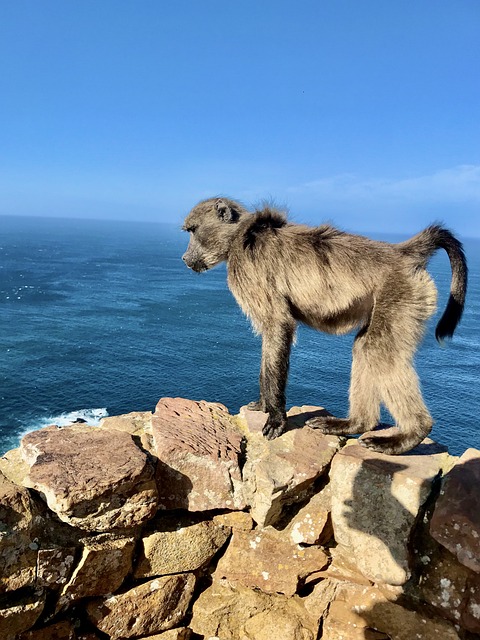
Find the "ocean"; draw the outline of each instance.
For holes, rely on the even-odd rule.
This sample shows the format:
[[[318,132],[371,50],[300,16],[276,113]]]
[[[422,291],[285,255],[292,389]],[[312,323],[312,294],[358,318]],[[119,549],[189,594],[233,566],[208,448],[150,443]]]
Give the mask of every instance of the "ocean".
[[[80,417],[95,425],[103,416],[153,409],[162,396],[177,396],[221,402],[233,413],[257,396],[260,344],[227,288],[224,265],[200,275],[190,272],[180,260],[188,239],[176,226],[163,224],[1,216],[0,229],[0,454],[18,445],[22,434],[50,423],[65,424]],[[416,360],[425,400],[436,422],[432,437],[448,446],[451,453],[459,455],[468,447],[480,448],[479,414],[480,344],[480,239],[463,239],[471,272],[465,315],[452,342],[441,349],[434,339],[434,325],[446,303],[450,280],[450,265],[444,252],[439,252],[429,264],[439,290],[439,311],[430,324]],[[310,404],[321,405],[340,417],[347,413],[352,336],[332,337],[301,326],[292,355],[287,397],[288,405]],[[383,236],[383,240],[402,240]]]

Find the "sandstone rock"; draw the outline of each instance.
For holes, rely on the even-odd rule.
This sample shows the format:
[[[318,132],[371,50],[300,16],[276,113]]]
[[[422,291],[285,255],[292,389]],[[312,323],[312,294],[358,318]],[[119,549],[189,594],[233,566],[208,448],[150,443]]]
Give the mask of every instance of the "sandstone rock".
[[[0,594],[9,591],[13,591],[34,584],[38,545],[33,540],[32,532],[34,519],[34,507],[27,490],[14,484],[0,472]]]
[[[309,614],[298,597],[287,598],[280,595],[270,595],[238,585],[235,589],[225,581],[214,581],[212,585],[201,594],[193,607],[193,615],[190,625],[194,632],[205,639],[221,638],[221,640],[316,640],[318,632],[318,625]]]
[[[190,640],[192,632],[190,628],[182,627],[178,628],[163,632],[164,633],[157,634],[139,639],[140,640]]]
[[[142,539],[137,565],[134,575],[137,579],[156,576],[194,571],[209,562],[227,540],[230,534],[230,529],[216,524],[210,520],[200,520],[191,516],[180,515],[168,517],[158,517],[152,525],[157,530],[148,532]]]
[[[160,496],[160,507],[164,509],[187,509],[191,511],[202,511],[212,509],[241,509],[246,506],[243,494],[241,471],[243,436],[235,421],[224,406],[217,403],[199,402],[177,398],[163,398],[158,403],[152,421],[152,427],[155,452],[159,459],[157,467],[157,478]]]
[[[152,412],[131,412],[131,413],[103,418],[100,423],[99,426],[108,430],[116,430],[123,431],[132,435],[136,435],[140,436],[145,432],[151,431]]]
[[[86,597],[94,597],[113,593],[119,589],[132,566],[132,558],[135,542],[133,537],[125,538],[105,534],[83,539],[84,545],[82,555],[69,582],[63,587],[57,608],[59,610],[74,601]]]
[[[341,547],[338,547],[330,549],[330,554],[332,558],[332,562],[325,571],[325,577],[331,578],[338,581],[344,581],[362,585],[371,586],[372,581],[365,577],[359,570],[356,563],[356,557],[353,553],[347,554],[345,549]]]
[[[337,580],[323,579],[313,586],[311,593],[301,599],[310,616],[319,624],[325,617],[329,609],[330,605],[337,597],[337,595],[344,583]]]
[[[407,609],[395,602],[388,600],[380,590],[374,587],[365,587],[343,583],[337,591],[336,598],[330,605],[327,617],[324,622],[322,640],[338,640],[343,637],[353,640],[368,638],[372,640],[387,638],[391,640],[411,640],[417,638],[424,640],[459,640],[459,636],[453,625],[440,618],[432,618],[423,611],[419,612]]]
[[[377,453],[358,445],[347,446],[335,456],[331,466],[332,516],[335,538],[344,556],[349,558],[354,550],[356,564],[362,575],[375,582],[383,582],[393,585],[403,585],[410,577],[410,564],[408,543],[417,517],[430,492],[433,480],[448,461],[448,454],[442,452],[425,455],[429,450],[438,451],[433,442],[422,446],[420,455],[413,453],[400,456],[388,456]]]
[[[480,635],[480,580],[477,575],[474,579],[470,580],[467,584],[466,591],[468,595],[465,607],[462,613],[461,622],[462,627],[472,632]]]
[[[40,629],[32,630],[21,634],[18,640],[78,640],[73,626],[69,621],[64,621],[49,625]]]
[[[153,516],[157,507],[157,492],[153,476],[153,469],[145,453],[136,446],[128,433],[82,426],[75,426],[62,429],[51,427],[27,434],[22,440],[21,448],[23,457],[31,467],[27,481],[28,485],[42,493],[49,507],[63,521],[84,530],[101,532],[113,529],[132,527],[142,524]]]
[[[478,491],[480,484],[480,451],[473,449],[468,449],[461,457],[458,462],[444,478],[440,495],[437,501],[431,522],[430,529],[431,535],[441,544],[458,557],[459,562],[480,574],[480,495]]]
[[[267,593],[282,593],[286,595],[293,595],[297,590],[299,582],[311,574],[322,570],[328,564],[328,559],[324,552],[318,547],[301,548],[297,545],[291,544],[288,539],[271,527],[265,529],[248,532],[239,530],[234,532],[230,543],[225,553],[218,563],[215,573],[216,580],[226,578],[232,585],[240,584],[247,587],[256,587]]]
[[[292,407],[287,411],[288,425],[288,429],[293,429],[302,428],[308,419],[319,416],[332,415],[322,407],[306,405]],[[248,433],[253,434],[261,434],[264,426],[268,418],[268,414],[263,412],[250,410],[247,406],[241,406],[239,416],[242,420],[247,428]]]
[[[243,474],[247,491],[247,499],[251,507],[252,516],[259,526],[273,525],[280,520],[286,506],[306,500],[313,491],[313,483],[327,472],[328,467],[339,446],[339,438],[332,436],[325,436],[319,431],[307,427],[291,429],[278,438],[268,442],[261,434],[250,434],[247,446],[247,461],[243,470]],[[314,415],[313,410],[293,415],[291,419],[300,424]]]
[[[39,549],[37,561],[37,572],[36,585],[39,587],[48,587],[54,589],[60,589],[66,584],[70,577],[74,567],[76,549],[73,547],[67,548],[57,547],[51,548]]]
[[[472,632],[480,632],[480,609],[478,609],[476,619],[468,614],[469,608],[475,612],[475,602],[480,597],[480,576],[458,562],[456,557],[435,541],[431,540],[429,547],[423,550],[418,569],[419,583],[417,587],[412,589],[417,597],[435,607],[441,615]]]
[[[125,592],[102,600],[94,600],[87,604],[87,611],[91,620],[100,631],[109,635],[112,640],[127,638],[136,638],[150,635],[171,629],[180,624],[184,617],[192,596],[195,583],[195,578],[193,574],[179,574],[155,579],[147,582]]]
[[[218,514],[213,517],[213,522],[218,525],[232,529],[237,529],[245,531],[249,531],[252,530],[254,524],[251,515],[248,513],[240,511],[233,512],[229,512],[222,514]]]
[[[329,484],[310,499],[307,505],[300,509],[298,513],[293,517],[286,530],[292,542],[296,544],[304,544],[308,545],[319,544],[324,544],[330,539],[333,534],[330,515],[331,511],[331,489]]]
[[[7,452],[2,456],[0,458],[0,472],[15,484],[22,486],[24,485],[24,481],[29,471],[29,467],[22,457],[20,447]]]
[[[391,636],[373,629],[369,628],[367,622],[356,611],[351,609],[346,603],[339,601],[335,601],[330,605],[328,617],[323,625],[323,629],[322,640],[391,640]]]
[[[135,437],[139,442],[141,447],[151,453],[154,453],[153,439],[152,434],[152,412],[132,412],[124,415],[106,417],[100,422],[99,427],[111,430],[117,430],[126,432]]]
[[[3,640],[16,640],[18,635],[28,630],[36,623],[43,611],[45,602],[45,597],[43,593],[29,592],[19,598],[14,597],[14,594],[0,598],[0,638]]]

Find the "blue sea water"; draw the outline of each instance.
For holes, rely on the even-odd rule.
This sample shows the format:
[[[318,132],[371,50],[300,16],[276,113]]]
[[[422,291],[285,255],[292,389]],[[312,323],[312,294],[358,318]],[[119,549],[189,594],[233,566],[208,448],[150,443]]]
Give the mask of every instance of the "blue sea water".
[[[200,276],[186,269],[180,258],[188,240],[176,227],[151,223],[114,222],[61,219],[0,217],[0,453],[18,445],[21,434],[52,422],[65,423],[82,416],[93,424],[105,415],[153,409],[161,396],[178,396],[222,402],[233,412],[256,396],[261,339],[255,337],[228,290],[223,265]],[[452,343],[442,350],[433,337],[435,319],[431,322],[416,361],[426,402],[436,421],[432,437],[448,445],[451,452],[457,454],[471,446],[480,448],[479,410],[480,346],[479,326],[480,298],[480,240],[464,240],[470,267],[469,293],[464,318]],[[292,355],[287,404],[320,404],[341,417],[347,412],[349,375],[353,336],[331,337],[301,326]],[[447,301],[451,266],[442,251],[429,263],[440,293],[438,318]]]

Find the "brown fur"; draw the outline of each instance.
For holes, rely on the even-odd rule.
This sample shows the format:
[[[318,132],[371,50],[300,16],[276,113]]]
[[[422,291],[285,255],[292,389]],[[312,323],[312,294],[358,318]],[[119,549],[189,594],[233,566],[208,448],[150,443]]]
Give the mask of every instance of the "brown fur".
[[[227,262],[229,287],[242,309],[251,320],[255,330],[262,335],[262,356],[260,376],[260,400],[250,404],[251,408],[268,412],[269,417],[263,432],[268,439],[282,434],[286,427],[285,396],[290,350],[298,321],[326,333],[343,334],[357,329],[353,350],[349,417],[345,419],[332,418],[313,418],[308,424],[325,432],[340,435],[370,432],[378,425],[381,402],[388,408],[398,427],[393,434],[363,436],[361,443],[375,450],[391,454],[405,452],[417,445],[431,430],[433,421],[423,401],[412,360],[426,321],[435,312],[437,295],[435,286],[425,267],[430,256],[439,248],[445,248],[450,258],[453,274],[450,300],[437,328],[437,338],[450,337],[460,319],[464,304],[467,278],[466,262],[461,245],[449,231],[435,224],[404,243],[390,244],[343,232],[327,225],[317,227],[289,224],[282,212],[269,207],[250,213],[240,203],[224,198],[214,198],[200,202],[186,217],[183,229],[190,231],[190,242],[183,259],[188,266],[199,273],[223,261]]]

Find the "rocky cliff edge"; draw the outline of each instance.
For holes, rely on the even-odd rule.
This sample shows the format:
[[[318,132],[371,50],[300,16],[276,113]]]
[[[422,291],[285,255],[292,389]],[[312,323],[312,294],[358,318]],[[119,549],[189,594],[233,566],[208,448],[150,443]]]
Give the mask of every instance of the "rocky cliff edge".
[[[233,417],[222,404],[163,397],[153,413],[134,413],[104,419],[100,426],[76,425],[60,428],[54,425],[25,435],[19,447],[0,458],[0,639],[5,640],[111,640],[150,638],[154,640],[388,640],[448,640],[480,638],[480,450],[469,449],[459,458],[449,455],[445,448],[428,439],[409,454],[394,457],[373,453],[354,440],[345,441],[304,426],[307,419],[326,412],[320,407],[293,407],[289,412],[289,431],[274,441],[265,441],[261,432],[266,416],[243,409]]]

